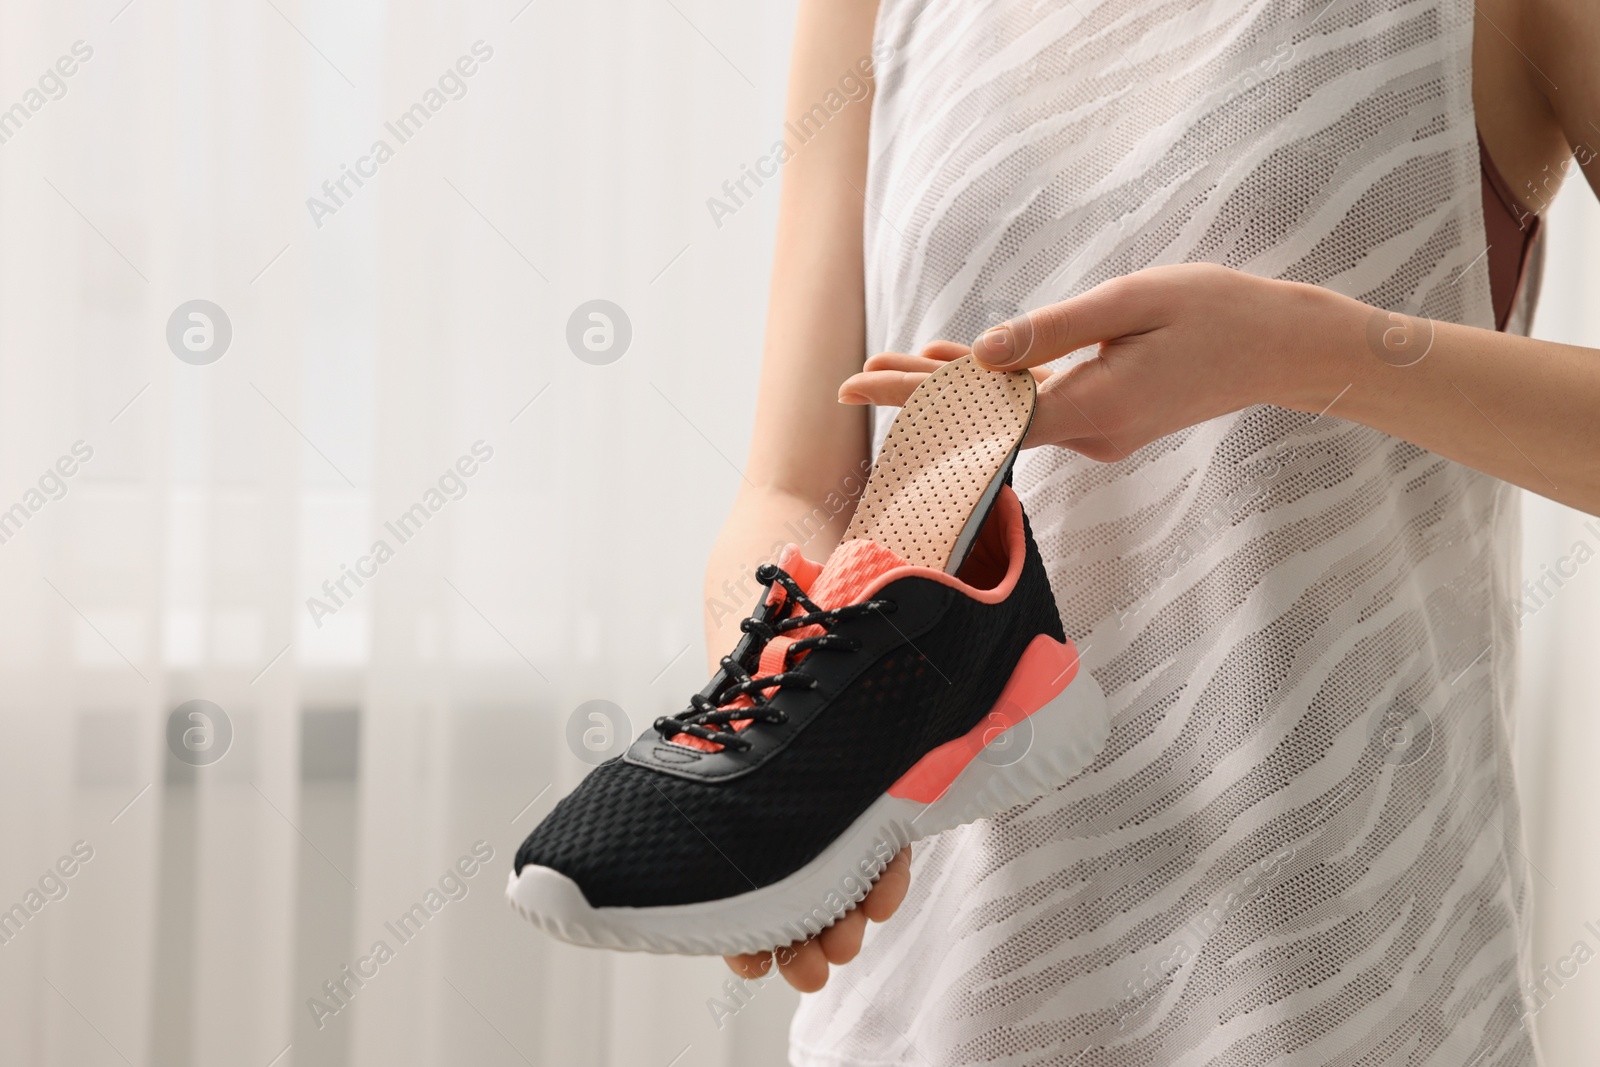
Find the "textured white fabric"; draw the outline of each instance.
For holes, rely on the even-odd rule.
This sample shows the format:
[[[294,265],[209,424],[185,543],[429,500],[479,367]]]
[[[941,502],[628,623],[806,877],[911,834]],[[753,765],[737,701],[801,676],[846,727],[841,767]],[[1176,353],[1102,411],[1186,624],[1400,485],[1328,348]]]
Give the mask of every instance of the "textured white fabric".
[[[1536,1053],[1520,1022],[1529,890],[1510,768],[1510,703],[1516,660],[1518,491],[1435,455],[1341,418],[1258,407],[1187,430],[1105,465],[1054,448],[1027,452],[1016,472],[1064,617],[1115,714],[1110,745],[1088,772],[1053,795],[920,847],[906,907],[794,1019],[795,1064],[1528,1064]],[[987,324],[1149,265],[1198,260],[1325,285],[1379,306],[1492,327],[1470,83],[1472,5],[1465,0],[1182,3],[1148,0],[882,1],[877,34],[895,53],[880,69],[870,156],[866,249],[869,347],[909,352],[935,338],[969,339]]]

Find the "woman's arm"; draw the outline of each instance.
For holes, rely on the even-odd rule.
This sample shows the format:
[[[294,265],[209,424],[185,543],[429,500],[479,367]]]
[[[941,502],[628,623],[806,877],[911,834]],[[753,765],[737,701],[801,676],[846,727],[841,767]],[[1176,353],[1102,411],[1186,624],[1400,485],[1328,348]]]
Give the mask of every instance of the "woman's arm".
[[[1388,313],[1319,287],[1256,277],[1218,266],[1195,264],[1152,268],[1107,282],[1078,297],[1041,308],[983,334],[972,348],[981,361],[996,368],[1036,367],[1080,348],[1099,344],[1098,354],[1054,375],[1036,371],[1041,380],[1038,407],[1026,445],[1059,444],[1101,461],[1116,461],[1158,438],[1251,405],[1263,403],[1360,422],[1571,506],[1600,515],[1600,352]],[[900,404],[921,378],[962,348],[930,349],[922,355],[879,354],[839,389],[845,403]]]
[[[1098,355],[1054,376],[1036,370],[1043,384],[1029,444],[1058,443],[1100,460],[1116,460],[1157,438],[1253,404],[1268,403],[1360,422],[1570,506],[1600,515],[1600,351],[1392,314],[1315,286],[1264,279],[1209,265],[1178,265],[1139,271],[996,328],[973,343],[980,359],[995,367],[1035,367],[1082,347],[1099,344]],[[1591,59],[1600,52],[1600,7],[1582,0],[1489,0],[1479,9],[1478,76],[1493,83],[1480,97],[1521,102],[1505,114],[1490,108],[1480,113],[1491,150],[1502,140],[1512,173],[1534,175],[1523,182],[1546,204],[1564,177],[1579,174],[1600,194],[1600,70]],[[965,348],[930,346],[921,356],[881,353],[839,389],[846,403],[900,404],[924,374]]]
[[[738,642],[738,624],[755,600],[754,569],[774,556],[774,547],[797,540],[796,529],[810,536],[802,546],[812,558],[825,558],[844,531],[853,509],[836,505],[858,493],[870,449],[866,415],[835,403],[837,382],[860,369],[866,353],[863,277],[863,199],[871,96],[858,93],[803,144],[785,135],[792,156],[783,166],[777,239],[754,432],[743,484],[710,556],[705,579],[705,625],[708,656],[712,666]],[[875,0],[802,0],[799,11],[788,87],[787,118],[796,126],[842,84],[861,85],[863,64],[870,72]]]
[[[870,68],[877,0],[801,0],[785,112],[798,129],[820,104],[830,117],[802,144],[786,139],[792,158],[784,165],[776,250],[754,433],[744,483],[712,552],[705,579],[707,653],[713,665],[737,643],[739,621],[754,602],[755,587],[746,585],[755,567],[773,556],[775,546],[798,540],[811,558],[825,558],[844,532],[870,456],[866,414],[836,403],[836,383],[861,369],[865,353],[863,230],[870,96],[859,91]],[[858,954],[866,919],[885,920],[901,902],[908,880],[909,851],[901,852],[860,906],[816,938],[768,954],[729,958],[729,965],[743,977],[757,977],[777,963],[786,981],[804,992],[822,988],[830,968]],[[835,93],[851,102],[831,113],[823,102]]]
[[[1267,403],[1355,420],[1581,510],[1600,514],[1600,352],[1391,314],[1317,287],[1248,276],[1213,265],[1181,265],[1136,272],[997,328],[975,342],[980,359],[995,366],[1033,367],[1098,342],[1099,355],[1055,376],[1036,371],[1043,384],[1030,444],[1058,443],[1100,460],[1115,460],[1164,435],[1252,404]],[[1580,173],[1600,195],[1600,66],[1600,7],[1583,0],[1485,0],[1477,7],[1474,94],[1485,141],[1530,208],[1546,206],[1565,177]],[[923,375],[966,348],[930,346],[921,356],[881,353],[839,390],[847,403],[900,404]]]

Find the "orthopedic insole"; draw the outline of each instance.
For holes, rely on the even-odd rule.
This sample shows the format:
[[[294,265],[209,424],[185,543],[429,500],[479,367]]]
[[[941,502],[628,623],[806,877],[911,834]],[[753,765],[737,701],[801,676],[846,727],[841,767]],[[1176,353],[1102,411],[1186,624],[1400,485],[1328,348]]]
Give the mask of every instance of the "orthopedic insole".
[[[1031,421],[1036,399],[1036,381],[1030,372],[998,372],[981,368],[970,355],[951,361],[918,384],[892,424],[843,540],[870,539],[912,564],[953,573],[960,567],[1014,460]]]

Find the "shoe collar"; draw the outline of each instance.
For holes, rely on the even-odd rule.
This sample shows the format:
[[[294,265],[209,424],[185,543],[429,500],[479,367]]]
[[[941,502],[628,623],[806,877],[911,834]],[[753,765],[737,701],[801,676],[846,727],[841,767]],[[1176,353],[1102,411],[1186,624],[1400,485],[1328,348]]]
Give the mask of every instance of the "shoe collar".
[[[965,561],[954,576],[936,569],[910,564],[889,549],[866,537],[842,542],[823,565],[805,558],[796,545],[790,544],[782,552],[777,564],[794,577],[810,598],[825,609],[867,601],[892,582],[913,576],[948,586],[973,600],[993,604],[1005,601],[1016,587],[1026,555],[1023,510],[1012,486],[1003,485]],[[783,595],[780,587],[774,586],[768,595],[769,602]]]

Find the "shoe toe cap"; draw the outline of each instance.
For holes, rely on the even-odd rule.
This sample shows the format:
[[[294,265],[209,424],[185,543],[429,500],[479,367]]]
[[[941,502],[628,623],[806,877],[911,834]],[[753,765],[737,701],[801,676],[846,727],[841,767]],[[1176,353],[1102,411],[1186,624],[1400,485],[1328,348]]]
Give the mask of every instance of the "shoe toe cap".
[[[537,826],[517,851],[514,868],[519,875],[530,864],[558,872],[576,884],[592,907],[643,907],[693,903],[719,899],[753,888],[729,856],[737,841],[712,842],[720,825],[693,790],[676,789],[680,783],[664,783],[668,789],[685,794],[672,799],[662,790],[658,773],[615,760],[598,767]]]

